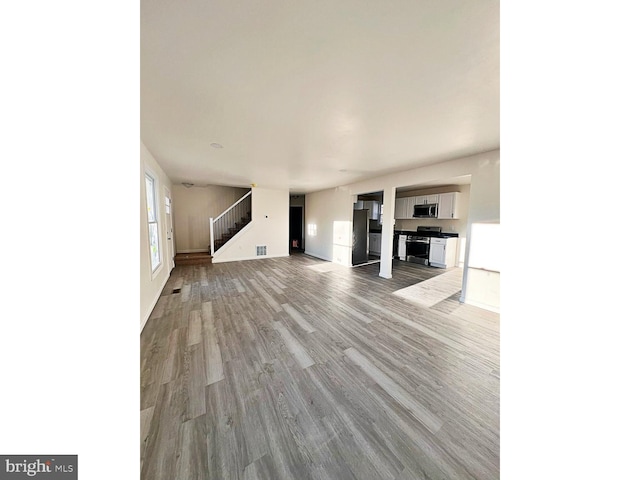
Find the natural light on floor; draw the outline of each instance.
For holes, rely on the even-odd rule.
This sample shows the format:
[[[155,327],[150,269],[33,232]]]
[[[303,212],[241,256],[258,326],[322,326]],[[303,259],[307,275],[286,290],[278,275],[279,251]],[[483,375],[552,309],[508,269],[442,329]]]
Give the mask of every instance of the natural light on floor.
[[[431,278],[410,286],[393,292],[393,294],[403,298],[409,301],[426,307],[430,307],[452,296],[461,291],[463,268],[456,267],[451,270]]]

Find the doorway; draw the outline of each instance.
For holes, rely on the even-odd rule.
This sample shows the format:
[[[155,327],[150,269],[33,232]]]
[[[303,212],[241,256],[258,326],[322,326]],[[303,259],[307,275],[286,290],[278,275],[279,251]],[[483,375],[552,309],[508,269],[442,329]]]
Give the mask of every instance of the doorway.
[[[353,208],[353,222],[352,265],[356,266],[374,263],[380,263],[381,255],[382,226],[383,210],[383,191],[357,195]]]
[[[172,270],[175,265],[174,260],[174,253],[175,251],[174,246],[173,233],[172,210],[172,200],[170,191],[166,186],[164,190],[165,194],[165,237],[167,240],[167,255],[169,260],[169,264]]]
[[[290,206],[289,219],[289,247],[290,253],[295,252],[304,252],[303,237],[303,206]]]

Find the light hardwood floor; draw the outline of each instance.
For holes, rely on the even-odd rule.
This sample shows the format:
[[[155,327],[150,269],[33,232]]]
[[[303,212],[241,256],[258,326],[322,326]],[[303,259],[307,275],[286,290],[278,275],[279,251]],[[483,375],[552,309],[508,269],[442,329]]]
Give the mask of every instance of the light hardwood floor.
[[[247,479],[499,479],[499,315],[460,303],[456,294],[428,308],[392,293],[444,272],[402,262],[394,263],[392,280],[378,277],[379,264],[353,268],[323,269],[327,263],[300,253],[287,258],[176,267],[141,335],[141,479]]]

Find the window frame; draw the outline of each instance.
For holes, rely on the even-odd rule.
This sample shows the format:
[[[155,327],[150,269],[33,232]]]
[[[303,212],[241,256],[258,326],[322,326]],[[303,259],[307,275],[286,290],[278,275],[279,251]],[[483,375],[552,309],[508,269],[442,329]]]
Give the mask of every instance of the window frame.
[[[145,197],[147,224],[147,237],[149,248],[148,252],[149,256],[152,280],[157,274],[163,265],[161,244],[160,237],[160,220],[158,212],[158,183],[157,178],[151,171],[145,170]],[[155,226],[155,235],[157,242],[157,263],[154,268],[153,241],[151,230],[152,226]],[[149,180],[151,183],[152,192],[149,192]],[[153,209],[153,217],[151,220],[151,206]],[[153,203],[149,205],[150,197]]]

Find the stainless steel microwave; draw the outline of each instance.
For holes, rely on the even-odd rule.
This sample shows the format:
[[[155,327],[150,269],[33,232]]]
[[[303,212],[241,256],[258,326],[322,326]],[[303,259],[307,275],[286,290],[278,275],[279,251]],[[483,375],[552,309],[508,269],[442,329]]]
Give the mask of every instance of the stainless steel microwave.
[[[414,210],[413,217],[418,218],[437,218],[438,210],[438,204],[421,204],[414,206]]]

